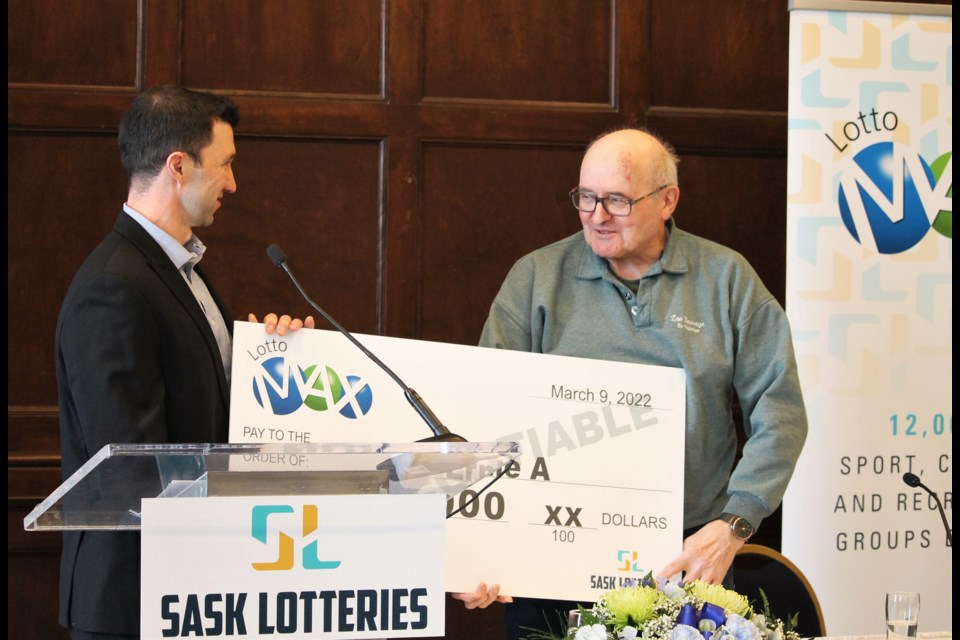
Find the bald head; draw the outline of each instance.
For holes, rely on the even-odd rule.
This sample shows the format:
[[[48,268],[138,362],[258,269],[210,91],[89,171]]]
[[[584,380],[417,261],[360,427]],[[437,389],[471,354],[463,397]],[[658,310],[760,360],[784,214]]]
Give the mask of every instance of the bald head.
[[[636,129],[621,129],[597,138],[587,149],[581,167],[581,177],[586,169],[591,172],[601,171],[618,174],[638,189],[652,189],[665,185],[677,185],[677,165],[679,161],[672,149],[664,142],[647,132]]]

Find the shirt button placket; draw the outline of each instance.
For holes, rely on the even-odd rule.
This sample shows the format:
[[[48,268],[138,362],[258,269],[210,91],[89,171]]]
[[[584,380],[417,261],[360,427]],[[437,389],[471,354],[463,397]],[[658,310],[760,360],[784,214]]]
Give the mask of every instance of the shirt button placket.
[[[641,283],[636,294],[635,304],[631,310],[635,327],[641,327],[649,324],[648,309],[648,305],[641,301],[643,294],[643,283]]]

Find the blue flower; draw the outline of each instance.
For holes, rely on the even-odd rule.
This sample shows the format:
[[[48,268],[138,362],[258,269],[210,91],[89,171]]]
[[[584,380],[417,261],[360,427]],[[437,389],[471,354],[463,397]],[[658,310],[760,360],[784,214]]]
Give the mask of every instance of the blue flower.
[[[762,637],[760,631],[755,623],[740,616],[735,614],[730,614],[727,618],[723,626],[723,638],[728,638],[732,640],[761,640]]]

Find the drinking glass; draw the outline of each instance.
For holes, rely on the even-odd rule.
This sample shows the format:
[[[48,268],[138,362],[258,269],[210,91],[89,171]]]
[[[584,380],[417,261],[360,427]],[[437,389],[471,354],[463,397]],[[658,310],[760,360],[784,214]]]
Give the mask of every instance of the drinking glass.
[[[920,603],[920,594],[916,592],[890,592],[886,594],[885,611],[887,631],[886,636],[888,640],[902,640],[913,639],[917,637],[918,622]]]
[[[575,629],[580,626],[582,621],[581,616],[581,611],[578,609],[568,611],[568,624],[567,628],[568,630],[567,635],[572,638],[575,634]]]

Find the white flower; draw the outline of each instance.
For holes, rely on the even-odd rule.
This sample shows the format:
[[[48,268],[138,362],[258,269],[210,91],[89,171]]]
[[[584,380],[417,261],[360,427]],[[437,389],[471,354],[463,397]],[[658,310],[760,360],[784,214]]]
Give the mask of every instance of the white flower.
[[[603,624],[595,624],[593,625],[580,627],[577,631],[575,636],[575,640],[608,640],[608,637],[606,629]]]
[[[635,640],[638,635],[638,630],[634,627],[628,625],[621,630],[618,635],[618,640]]]
[[[683,588],[678,584],[674,582],[667,582],[661,585],[661,591],[669,598],[673,600],[682,600],[686,594]]]
[[[669,637],[669,640],[703,640],[703,635],[695,628],[687,625],[677,624],[672,630]]]

